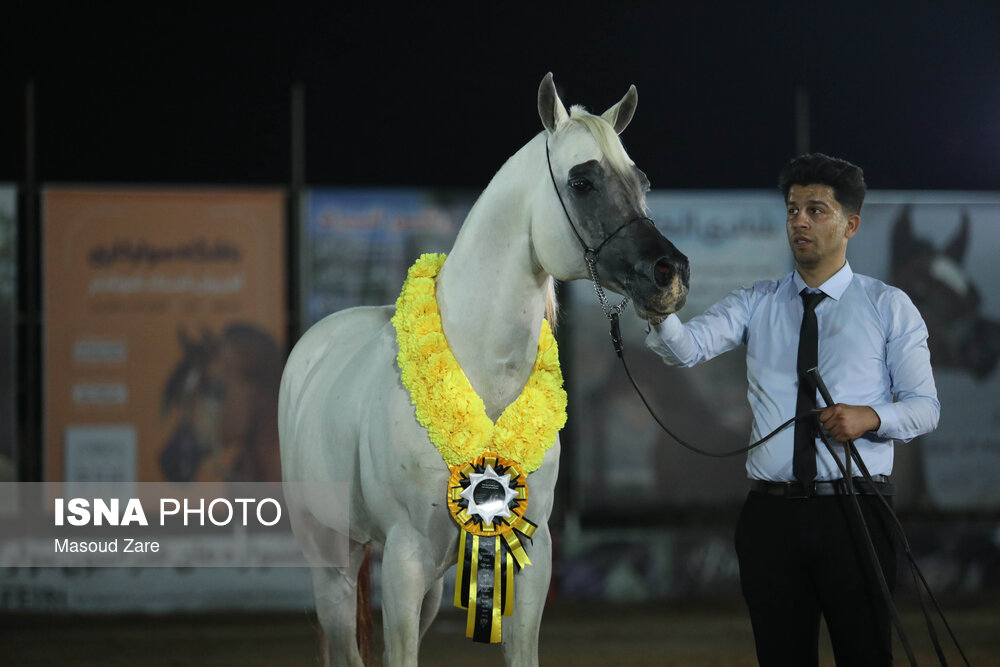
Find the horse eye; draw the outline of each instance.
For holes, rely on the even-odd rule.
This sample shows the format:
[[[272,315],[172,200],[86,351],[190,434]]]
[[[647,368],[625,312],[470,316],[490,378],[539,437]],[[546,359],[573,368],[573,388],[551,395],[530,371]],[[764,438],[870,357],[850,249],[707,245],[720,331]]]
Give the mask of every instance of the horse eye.
[[[575,191],[579,193],[585,193],[594,190],[594,186],[589,180],[582,178],[574,178],[569,183],[570,187]]]
[[[223,400],[226,395],[226,386],[224,382],[212,379],[206,379],[203,384],[202,390],[203,394],[209,398],[219,400]]]

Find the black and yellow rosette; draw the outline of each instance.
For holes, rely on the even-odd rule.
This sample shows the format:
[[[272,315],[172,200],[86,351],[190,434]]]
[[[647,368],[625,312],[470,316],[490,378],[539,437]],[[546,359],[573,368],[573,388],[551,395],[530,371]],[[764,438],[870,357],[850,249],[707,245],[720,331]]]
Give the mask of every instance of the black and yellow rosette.
[[[454,605],[467,610],[466,636],[478,642],[495,643],[501,641],[501,617],[511,615],[513,610],[514,573],[532,563],[520,541],[522,537],[530,539],[537,526],[524,517],[528,502],[528,490],[525,477],[518,469],[515,462],[487,453],[471,462],[452,467],[448,488],[448,508],[461,528]]]

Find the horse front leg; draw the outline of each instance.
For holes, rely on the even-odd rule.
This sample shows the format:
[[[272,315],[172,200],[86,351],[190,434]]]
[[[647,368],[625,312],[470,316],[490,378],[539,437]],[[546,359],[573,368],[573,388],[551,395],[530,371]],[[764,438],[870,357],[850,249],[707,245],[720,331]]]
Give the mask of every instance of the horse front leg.
[[[310,569],[313,582],[315,604],[318,620],[323,633],[324,644],[323,648],[324,664],[348,667],[364,667],[356,636],[358,571],[364,558],[365,546],[353,541],[350,546],[350,560],[348,565],[342,568],[314,566]]]
[[[395,526],[387,536],[382,557],[382,602],[385,646],[385,667],[397,667],[416,666],[421,635],[421,612],[426,596],[439,577],[435,571],[432,554],[436,551],[427,539],[408,526]],[[436,599],[440,605],[440,594]]]
[[[426,594],[423,601],[420,618],[420,640],[422,641],[424,636],[436,617],[440,609],[441,605],[443,590],[443,578],[439,577],[431,586],[430,590]]]
[[[551,538],[547,524],[540,524],[535,532],[529,554],[533,563],[516,574],[514,580],[514,606],[513,615],[502,619],[502,645],[507,667],[534,667],[538,665],[538,644],[541,619],[550,581],[552,549]]]

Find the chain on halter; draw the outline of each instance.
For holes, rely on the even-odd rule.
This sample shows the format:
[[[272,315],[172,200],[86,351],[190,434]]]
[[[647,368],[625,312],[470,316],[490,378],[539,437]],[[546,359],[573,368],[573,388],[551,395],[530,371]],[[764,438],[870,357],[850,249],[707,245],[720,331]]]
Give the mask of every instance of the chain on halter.
[[[617,306],[612,306],[599,279],[596,266],[597,260],[597,255],[593,253],[588,249],[585,254],[585,258],[591,277],[596,295],[603,311],[606,316],[610,319],[621,314],[627,306],[631,298],[625,295],[622,300]]]

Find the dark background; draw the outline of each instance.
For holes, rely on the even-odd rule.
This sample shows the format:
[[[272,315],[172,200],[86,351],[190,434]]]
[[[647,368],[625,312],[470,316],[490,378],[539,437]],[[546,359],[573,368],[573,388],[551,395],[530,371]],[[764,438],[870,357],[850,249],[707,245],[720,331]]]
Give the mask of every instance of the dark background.
[[[205,184],[287,184],[291,177],[291,86],[300,81],[306,90],[306,182],[311,185],[376,185],[482,189],[504,160],[542,128],[535,109],[537,84],[551,70],[565,100],[599,112],[619,100],[632,82],[639,88],[640,107],[623,140],[657,189],[771,188],[782,164],[796,153],[796,90],[809,93],[811,148],[859,162],[872,189],[1000,190],[1000,2],[720,2],[480,3],[326,3],[58,3],[20,0],[0,7],[0,182],[25,182],[20,201],[18,362],[22,443],[40,443],[41,304],[36,183]],[[316,623],[298,612],[254,620],[199,615],[102,617],[27,615],[0,618],[12,660],[21,664],[163,664],[315,664]],[[570,600],[547,610],[542,639],[543,660],[575,664],[753,664],[749,624],[742,607],[714,622],[705,614],[663,615],[665,607],[584,606]],[[932,582],[952,597],[979,594],[986,612],[950,614],[974,664],[997,664],[995,523],[951,518],[916,532],[917,553],[931,554]],[[453,612],[432,628],[423,657],[426,664],[452,664],[464,621]],[[26,168],[25,88],[34,81],[35,169]],[[711,559],[692,549],[691,563],[721,562],[718,584],[735,586],[733,557]],[[35,450],[23,447],[22,480],[40,472]],[[954,524],[957,533],[979,539],[974,550],[944,529]],[[911,636],[923,633],[921,618],[906,616]],[[920,664],[934,660],[925,648]]]
[[[401,8],[391,3],[220,3],[8,3],[2,18],[3,77],[0,81],[0,182],[25,179],[25,80],[35,80],[37,179],[42,182],[281,184],[290,179],[290,86],[301,81],[306,89],[306,182],[319,185],[401,185],[482,188],[508,156],[542,128],[535,109],[537,85],[552,70],[564,99],[599,112],[619,100],[631,82],[639,87],[639,113],[623,138],[634,160],[649,174],[654,188],[770,188],[781,165],[795,153],[795,96],[800,87],[809,94],[811,148],[847,158],[864,166],[870,187],[914,189],[998,189],[1000,175],[1000,2],[921,2],[801,3],[611,3],[462,3]]]

